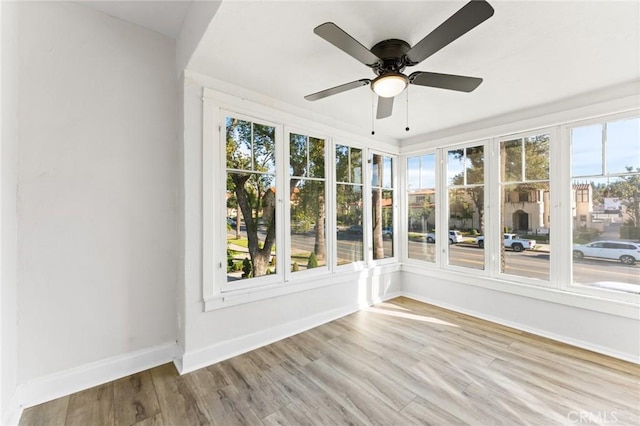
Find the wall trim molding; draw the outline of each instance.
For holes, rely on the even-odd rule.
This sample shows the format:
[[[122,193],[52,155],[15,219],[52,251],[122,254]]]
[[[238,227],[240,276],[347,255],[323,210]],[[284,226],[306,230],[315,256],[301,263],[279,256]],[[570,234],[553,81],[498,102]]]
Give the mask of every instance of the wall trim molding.
[[[536,335],[547,338],[579,348],[584,349],[636,364],[640,364],[640,360],[627,353],[616,351],[606,347],[590,343],[583,340],[568,338],[566,336],[560,335],[543,330],[489,315],[473,310],[463,308],[423,296],[412,292],[402,291],[402,295],[415,300],[474,317]]]
[[[176,341],[112,357],[47,375],[19,385],[16,390],[16,400],[20,413],[26,408],[86,389],[136,373],[170,362],[176,357],[177,347]]]
[[[370,300],[352,303],[341,307],[283,324],[279,326],[231,339],[193,351],[184,353],[181,358],[177,356],[174,362],[180,374],[185,374],[267,345],[356,312],[373,304],[401,296],[403,292],[399,291],[380,296],[376,295]]]

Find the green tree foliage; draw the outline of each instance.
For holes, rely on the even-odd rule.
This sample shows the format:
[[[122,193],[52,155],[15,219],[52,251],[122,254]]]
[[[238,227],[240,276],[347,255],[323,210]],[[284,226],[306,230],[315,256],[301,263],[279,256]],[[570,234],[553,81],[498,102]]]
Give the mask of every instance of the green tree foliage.
[[[616,181],[609,186],[609,196],[619,198],[622,205],[626,207],[625,216],[627,226],[636,227],[640,227],[640,166],[635,169],[631,166],[627,166],[626,169],[629,174],[622,176]]]

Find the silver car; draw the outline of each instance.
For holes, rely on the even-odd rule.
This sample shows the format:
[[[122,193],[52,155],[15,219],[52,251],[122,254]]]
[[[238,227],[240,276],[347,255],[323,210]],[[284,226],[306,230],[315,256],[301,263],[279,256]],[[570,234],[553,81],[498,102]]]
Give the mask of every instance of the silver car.
[[[618,260],[624,264],[633,265],[636,261],[640,261],[640,243],[636,243],[624,241],[618,241],[612,240],[610,241],[597,241],[584,244],[575,244],[573,247],[573,258],[576,259],[587,257]]]

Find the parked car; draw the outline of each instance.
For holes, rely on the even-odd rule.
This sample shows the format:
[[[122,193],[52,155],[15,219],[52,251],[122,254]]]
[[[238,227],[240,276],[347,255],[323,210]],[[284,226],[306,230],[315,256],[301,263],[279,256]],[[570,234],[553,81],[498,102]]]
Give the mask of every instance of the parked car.
[[[452,244],[456,244],[462,242],[463,240],[462,234],[459,231],[455,230],[449,230],[448,233],[449,239],[449,243]],[[426,241],[429,243],[435,243],[436,239],[435,233],[427,233],[426,237]]]
[[[533,250],[537,244],[535,240],[527,239],[522,238],[516,234],[506,233],[503,236],[503,243],[505,246],[505,248],[510,248],[516,252],[520,252],[524,250]],[[476,237],[476,243],[480,248],[484,248],[484,236]]]
[[[360,225],[353,225],[349,227],[346,232],[349,234],[358,235],[362,235],[363,233],[363,227]]]
[[[584,257],[590,257],[594,258],[618,260],[624,264],[633,265],[636,261],[640,261],[640,243],[636,243],[624,241],[618,241],[613,240],[609,241],[597,241],[584,244],[575,244],[573,247],[573,255],[574,259],[580,259]]]
[[[382,234],[383,238],[391,238],[393,235],[393,228],[391,227],[383,227],[382,230]]]

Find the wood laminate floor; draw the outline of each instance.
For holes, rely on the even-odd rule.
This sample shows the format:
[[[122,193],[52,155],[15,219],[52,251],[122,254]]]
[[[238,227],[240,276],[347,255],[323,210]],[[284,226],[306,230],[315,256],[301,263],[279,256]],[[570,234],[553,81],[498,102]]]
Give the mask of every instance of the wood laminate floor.
[[[635,365],[402,297],[378,305],[226,361],[179,377],[171,363],[24,410],[20,425],[224,425],[414,425],[550,425],[563,424],[640,425],[640,367]]]

